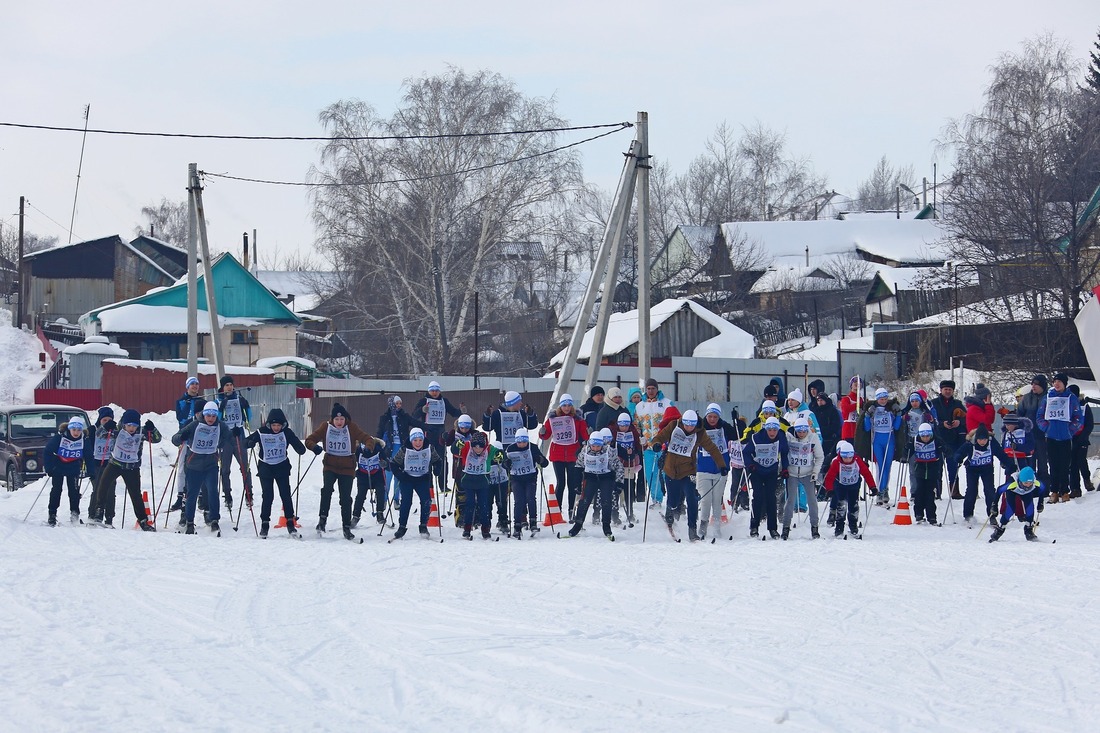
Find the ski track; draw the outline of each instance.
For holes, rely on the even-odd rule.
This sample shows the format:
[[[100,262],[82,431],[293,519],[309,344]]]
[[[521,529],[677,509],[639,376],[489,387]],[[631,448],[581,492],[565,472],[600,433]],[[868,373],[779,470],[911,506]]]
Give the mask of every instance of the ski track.
[[[21,522],[41,484],[0,496],[0,651],[2,730],[142,728],[227,731],[359,729],[597,731],[692,729],[820,731],[1087,730],[1100,715],[1100,641],[1080,627],[1096,615],[1100,559],[1100,495],[1046,510],[1039,532],[1062,540],[1056,545],[1026,543],[1016,521],[998,544],[963,525],[892,527],[893,512],[873,510],[864,541],[823,539],[810,542],[800,526],[788,542],[748,539],[748,513],[733,514],[723,529],[734,541],[674,544],[660,524],[618,529],[612,545],[590,524],[576,541],[557,541],[546,527],[537,541],[462,542],[452,522],[444,521],[444,545],[413,537],[388,546],[392,531],[365,520],[356,531],[364,545],[311,537],[321,479],[319,471],[302,485],[300,513],[306,542],[288,541],[283,528],[258,541],[248,516],[223,536],[133,532],[133,516],[117,529],[44,525],[46,491],[25,523]],[[151,501],[158,502],[176,452],[155,448]],[[172,419],[153,415],[165,436],[171,435]]]

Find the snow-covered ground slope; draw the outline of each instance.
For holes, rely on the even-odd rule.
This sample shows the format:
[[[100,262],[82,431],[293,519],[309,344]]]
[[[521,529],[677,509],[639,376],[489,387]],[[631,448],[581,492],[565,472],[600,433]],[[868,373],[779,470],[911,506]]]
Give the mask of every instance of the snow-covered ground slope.
[[[6,309],[0,308],[0,404],[33,402],[34,387],[40,382],[45,373],[39,360],[41,346],[36,336],[24,332],[11,326],[11,314]]]
[[[444,519],[443,545],[412,538],[388,545],[372,521],[359,526],[362,546],[331,538],[290,541],[280,529],[265,541],[256,538],[247,509],[236,533],[188,535],[136,532],[131,511],[118,530],[44,526],[46,493],[23,523],[41,483],[0,497],[0,730],[216,730],[617,731],[721,730],[862,731],[1090,731],[1100,717],[1100,640],[1094,632],[1100,574],[1100,495],[1048,507],[1037,533],[1057,544],[1026,543],[1016,522],[996,545],[961,525],[961,502],[954,502],[956,525],[940,503],[944,527],[894,526],[882,508],[871,508],[864,541],[811,540],[804,520],[788,542],[749,540],[747,514],[735,514],[723,529],[736,539],[709,544],[674,544],[651,509],[644,545],[641,526],[617,531],[611,544],[593,527],[574,540],[555,540],[548,528],[536,539],[462,542],[452,520]],[[315,523],[321,477],[320,458],[302,483],[300,512],[305,530]],[[175,453],[167,442],[153,448],[154,468],[143,477],[159,500]],[[152,417],[168,435],[174,420],[166,415]]]

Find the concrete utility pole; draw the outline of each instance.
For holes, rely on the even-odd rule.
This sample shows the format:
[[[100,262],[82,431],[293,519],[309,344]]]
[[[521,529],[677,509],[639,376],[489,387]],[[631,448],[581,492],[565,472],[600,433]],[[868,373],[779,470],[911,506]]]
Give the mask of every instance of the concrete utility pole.
[[[19,285],[19,290],[17,312],[17,320],[16,327],[20,329],[23,325],[23,321],[25,310],[25,295],[28,289],[29,273],[27,273],[28,277],[24,277],[23,269],[24,243],[25,197],[20,195],[19,202],[18,225],[18,259],[19,265],[18,269]]]
[[[218,379],[225,375],[221,330],[217,310],[215,290],[213,280],[207,230],[200,182],[196,171],[192,178],[192,190],[195,204],[194,209],[198,226],[199,240],[201,248],[203,265],[204,287],[209,318],[213,355]],[[191,163],[191,169],[196,170],[196,166]]]
[[[637,250],[638,274],[638,293],[637,297],[638,317],[638,385],[644,389],[645,382],[650,376],[650,308],[650,261],[649,224],[648,219],[650,207],[649,196],[649,171],[651,167],[648,143],[648,112],[638,111],[636,137],[639,144],[637,168],[638,239]]]
[[[188,329],[187,346],[187,369],[188,376],[198,377],[197,365],[198,353],[197,310],[197,250],[198,234],[195,197],[192,185],[197,178],[197,164],[189,164],[187,189],[188,195],[188,229],[187,256],[188,260],[187,279],[187,325]]]

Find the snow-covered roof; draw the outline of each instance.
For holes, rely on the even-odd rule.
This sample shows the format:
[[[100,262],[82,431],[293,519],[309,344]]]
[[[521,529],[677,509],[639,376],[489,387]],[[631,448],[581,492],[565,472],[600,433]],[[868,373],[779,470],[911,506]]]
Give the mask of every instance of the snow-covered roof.
[[[978,303],[962,306],[958,309],[957,322],[961,325],[980,325],[984,324],[1031,320],[1031,301],[1020,294],[998,296]],[[1057,299],[1049,294],[1041,292],[1031,294],[1032,299],[1037,299],[1039,308],[1039,317],[1043,319],[1062,318],[1061,308]],[[956,321],[956,309],[952,309],[913,321],[910,325],[954,325]]]
[[[806,267],[788,266],[769,267],[761,277],[756,280],[750,290],[750,294],[761,294],[787,290],[800,291],[820,291],[837,289],[839,285],[835,278],[828,277],[812,276],[819,270],[817,266]]]
[[[69,346],[63,349],[62,353],[67,357],[78,354],[89,354],[106,355],[120,357],[127,357],[130,353],[117,344],[111,343],[85,342],[85,343]]]
[[[135,303],[99,312],[100,333],[138,333],[187,334],[187,308],[175,306],[157,306]],[[260,319],[240,318],[230,318],[219,316],[219,326],[223,328],[229,326],[251,327],[264,325],[265,321]],[[209,312],[200,309],[197,313],[197,333],[210,334]]]
[[[719,335],[698,344],[692,356],[698,357],[718,355],[731,358],[753,358],[755,343],[753,337],[748,333],[698,304],[686,299],[667,299],[649,309],[651,333],[683,308],[689,308],[696,315],[718,330]],[[638,342],[638,311],[635,309],[624,313],[614,313],[610,315],[603,353],[607,355],[620,353]],[[590,359],[595,329],[590,329],[584,335],[577,359]],[[550,361],[551,366],[564,362],[567,347],[558,352]]]
[[[316,370],[316,363],[311,360],[294,356],[276,356],[257,359],[255,363],[256,367],[272,369],[284,365],[291,364],[303,367],[310,370]]]
[[[336,273],[328,271],[299,271],[258,270],[253,273],[256,279],[279,298],[294,297],[292,305],[295,312],[305,312],[317,307],[323,298],[315,292],[315,283],[324,287],[335,280]]]
[[[864,219],[792,221],[740,222],[722,224],[724,240],[728,243],[744,238],[757,243],[765,254],[773,259],[776,266],[805,266],[809,256],[811,267],[817,259],[846,254],[854,254],[864,258],[875,257],[897,263],[941,263],[948,258],[947,243],[951,235],[939,220],[923,219]]]
[[[187,373],[188,366],[187,361],[175,362],[123,359],[107,359],[103,362],[125,367],[148,369],[158,369],[183,373]],[[224,369],[224,374],[241,375],[273,375],[273,370],[265,368],[230,366],[226,365]],[[216,365],[200,363],[196,366],[198,373],[204,375],[217,375]]]

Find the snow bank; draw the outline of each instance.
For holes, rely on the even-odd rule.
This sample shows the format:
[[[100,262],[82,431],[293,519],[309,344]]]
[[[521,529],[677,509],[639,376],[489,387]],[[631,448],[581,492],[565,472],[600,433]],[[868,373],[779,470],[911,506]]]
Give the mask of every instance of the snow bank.
[[[255,366],[264,369],[272,369],[285,364],[295,364],[312,370],[316,370],[316,364],[311,360],[294,356],[277,356],[275,357],[269,357],[255,360]]]
[[[35,335],[23,331],[10,325],[12,321],[10,311],[0,308],[0,404],[34,403],[34,387],[46,376],[38,355],[42,352],[41,343]],[[50,366],[51,361],[47,359],[46,367]]]

